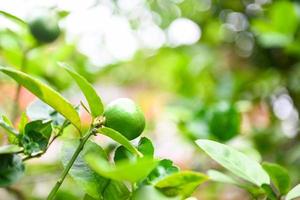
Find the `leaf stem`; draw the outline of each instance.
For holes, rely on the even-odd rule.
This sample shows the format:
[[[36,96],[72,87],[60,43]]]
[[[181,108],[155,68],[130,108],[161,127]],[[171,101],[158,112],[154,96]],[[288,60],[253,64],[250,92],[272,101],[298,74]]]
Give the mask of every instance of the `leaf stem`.
[[[93,135],[97,133],[97,129],[94,128],[90,130],[92,131],[87,132],[89,133],[87,134],[81,138],[80,137],[80,142],[77,148],[72,156],[72,157],[64,170],[61,175],[59,179],[56,183],[54,187],[52,189],[47,198],[47,200],[53,200],[56,194],[64,180],[68,173],[78,156],[82,150],[85,144],[89,138]]]

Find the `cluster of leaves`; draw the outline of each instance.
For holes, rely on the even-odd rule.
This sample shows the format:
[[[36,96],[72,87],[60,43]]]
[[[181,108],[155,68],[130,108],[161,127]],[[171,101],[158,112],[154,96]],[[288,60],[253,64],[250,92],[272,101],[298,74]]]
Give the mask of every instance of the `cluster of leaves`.
[[[209,170],[208,173],[210,179],[218,182],[235,185],[248,191],[255,200],[261,197],[272,200],[281,199],[284,195],[286,200],[291,200],[300,197],[300,190],[299,192],[300,184],[291,189],[291,181],[287,170],[279,165],[266,162],[261,165],[244,154],[226,145],[214,141],[201,139],[196,141],[196,144],[210,156],[214,160],[230,172],[232,174],[225,174],[216,170]],[[233,174],[237,177],[232,177]]]
[[[97,144],[88,139],[95,132],[91,131],[82,136],[81,140],[69,141],[65,142],[62,155],[62,161],[66,169],[70,169],[69,173],[83,188],[90,198],[99,199],[127,199],[130,197],[137,200],[142,198],[141,191],[147,190],[148,193],[168,199],[169,197],[184,198],[190,196],[197,186],[207,180],[207,176],[200,173],[188,171],[181,171],[173,165],[171,160],[159,160],[154,157],[154,148],[152,142],[147,138],[141,138],[137,148],[120,133],[110,128],[95,126],[92,122],[91,129],[96,128],[96,132],[107,136],[121,144],[116,150],[114,156],[114,164],[110,163],[104,150]],[[1,160],[6,164],[1,171],[2,176],[6,177],[1,186],[7,186],[14,183],[20,178],[24,171],[24,165],[21,158],[18,153],[25,154],[24,161],[46,151],[51,142],[50,138],[54,139],[62,133],[61,131],[54,135],[52,130],[53,122],[59,119],[49,121],[37,120],[29,122],[25,120],[21,120],[20,126],[24,127],[18,134],[11,125],[3,121],[3,127],[16,137],[18,145],[2,147],[4,155]],[[82,132],[80,119],[78,113],[72,105],[58,93],[45,84],[26,74],[6,67],[1,67],[0,70],[13,78],[47,104],[53,108],[65,118],[69,122],[75,126],[80,133]],[[103,106],[100,98],[92,87],[83,77],[76,73],[65,67],[67,72],[72,76],[82,90],[90,107],[90,113],[94,119],[103,113]],[[77,151],[80,151],[78,157],[75,157],[74,163],[70,163]],[[128,189],[124,181],[132,184],[132,190]],[[60,130],[65,127],[68,123],[64,123],[60,126]],[[46,115],[51,116],[45,108]],[[50,194],[49,199],[53,198]]]

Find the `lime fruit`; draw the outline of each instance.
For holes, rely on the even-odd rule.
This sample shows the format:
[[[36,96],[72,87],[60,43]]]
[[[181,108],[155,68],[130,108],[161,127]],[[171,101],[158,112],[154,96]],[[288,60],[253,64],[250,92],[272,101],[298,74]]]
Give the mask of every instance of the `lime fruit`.
[[[58,38],[60,34],[60,29],[58,25],[58,20],[56,16],[52,14],[39,14],[35,16],[29,21],[29,27],[30,31],[34,38],[40,42],[44,43],[48,43],[52,42]]]
[[[110,103],[106,108],[103,115],[104,115],[105,119],[105,126],[113,129],[119,132],[127,138],[127,139],[132,140],[140,136],[145,127],[145,118],[143,113],[139,107],[130,99],[126,98],[120,98]]]

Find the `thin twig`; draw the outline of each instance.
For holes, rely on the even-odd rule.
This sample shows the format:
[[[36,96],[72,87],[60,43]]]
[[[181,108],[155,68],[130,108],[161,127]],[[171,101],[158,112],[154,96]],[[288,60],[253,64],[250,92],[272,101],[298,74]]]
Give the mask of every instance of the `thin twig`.
[[[85,144],[91,136],[97,133],[97,129],[96,128],[92,128],[89,132],[89,133],[84,136],[80,138],[80,142],[77,148],[71,158],[66,167],[63,171],[59,179],[56,183],[54,187],[52,189],[50,193],[47,198],[47,200],[52,200],[55,198],[56,194],[60,187],[67,175],[69,171],[73,165],[78,156],[82,150]]]

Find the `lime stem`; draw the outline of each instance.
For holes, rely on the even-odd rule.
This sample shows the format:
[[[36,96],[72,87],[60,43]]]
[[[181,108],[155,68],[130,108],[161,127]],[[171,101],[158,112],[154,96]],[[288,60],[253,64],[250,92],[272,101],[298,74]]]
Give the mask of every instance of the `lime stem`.
[[[62,184],[68,173],[78,156],[82,150],[85,144],[91,136],[97,133],[97,129],[94,129],[94,128],[86,134],[86,135],[80,138],[80,142],[77,148],[72,156],[72,157],[63,171],[59,179],[56,183],[54,187],[52,189],[47,198],[47,200],[52,200],[54,199],[57,192]]]

